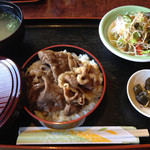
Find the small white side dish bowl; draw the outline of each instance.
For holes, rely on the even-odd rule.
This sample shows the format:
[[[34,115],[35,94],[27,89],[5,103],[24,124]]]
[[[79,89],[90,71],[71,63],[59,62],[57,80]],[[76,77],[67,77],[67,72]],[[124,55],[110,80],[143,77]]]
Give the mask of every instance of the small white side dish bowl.
[[[145,107],[142,105],[136,100],[133,88],[135,85],[140,84],[142,88],[143,86],[144,88],[146,79],[150,77],[150,69],[142,69],[144,70],[140,70],[134,73],[129,79],[127,83],[127,95],[129,99],[129,100],[134,108],[140,113],[145,116],[150,118],[150,107]]]
[[[125,15],[128,11],[129,14],[133,12],[137,13],[137,11],[142,12],[150,12],[150,9],[145,7],[134,5],[125,5],[127,6],[123,6],[115,8],[111,10],[103,16],[103,17],[100,22],[98,32],[99,30],[99,35],[101,40],[108,50],[110,51],[117,56],[126,60],[137,62],[150,62],[150,56],[133,56],[126,54],[125,54],[118,50],[113,46],[109,40],[108,35],[108,30],[111,23],[116,19],[119,14],[121,15]]]

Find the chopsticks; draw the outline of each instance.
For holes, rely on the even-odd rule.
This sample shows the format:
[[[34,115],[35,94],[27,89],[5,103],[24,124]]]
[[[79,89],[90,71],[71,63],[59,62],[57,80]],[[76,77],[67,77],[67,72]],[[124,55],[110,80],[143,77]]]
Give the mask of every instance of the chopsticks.
[[[135,130],[127,130],[127,131],[136,137],[149,137],[149,134],[148,129],[137,129]]]

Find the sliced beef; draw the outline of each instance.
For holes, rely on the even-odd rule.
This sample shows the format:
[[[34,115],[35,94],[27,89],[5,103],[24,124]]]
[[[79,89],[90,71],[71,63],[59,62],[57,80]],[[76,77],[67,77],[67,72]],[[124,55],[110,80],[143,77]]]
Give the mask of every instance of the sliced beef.
[[[79,60],[73,57],[71,53],[67,53],[68,55],[68,61],[70,69],[70,70],[74,70],[73,69],[75,66],[76,68],[82,65],[82,62]]]
[[[68,57],[67,53],[60,52],[56,52],[49,50],[45,51],[40,51],[38,54],[39,57],[42,62],[42,63],[47,64],[50,66],[53,73],[53,75],[55,79],[55,80],[57,84],[58,77],[60,74],[66,71],[69,71],[70,69],[68,63]]]
[[[97,83],[96,77],[95,76],[96,72],[92,67],[92,69],[87,66],[83,66],[82,62],[74,57],[73,57],[71,53],[65,52],[55,52],[51,50],[48,50],[44,51],[39,51],[38,54],[40,60],[37,62],[35,62],[33,66],[31,66],[30,71],[28,74],[29,79],[28,77],[29,90],[28,94],[29,104],[31,105],[31,109],[34,110],[38,110],[44,113],[48,113],[63,110],[65,111],[65,115],[68,116],[79,112],[82,108],[83,106],[88,104],[87,91],[92,91],[95,84],[92,82]]]
[[[62,52],[55,52],[51,50],[48,50],[44,51],[39,51],[38,53],[39,59],[43,62],[41,63],[48,64],[50,66],[53,73],[53,75],[57,84],[58,80],[58,76],[62,73],[66,72],[67,71],[73,70],[73,67],[77,67],[81,65],[82,64],[81,61],[75,58],[70,54],[72,53]]]
[[[42,83],[33,84],[35,85],[33,87],[32,84],[28,85],[28,90],[27,88],[28,92],[28,99],[29,107],[31,111],[38,109],[37,105],[37,101],[39,94],[40,93],[41,93],[44,87],[43,81]],[[30,83],[32,83],[31,81]]]
[[[69,103],[71,104],[66,104],[64,111],[65,109],[65,115],[68,116],[72,115],[73,114],[77,113],[81,110],[82,106],[77,104],[73,104]]]
[[[45,87],[44,88],[44,89],[40,94],[37,100],[37,105],[39,109],[40,110],[46,112],[52,112],[62,110],[65,106],[65,100],[63,94],[63,90],[55,83],[50,81],[48,76],[43,76],[42,78],[44,82]]]

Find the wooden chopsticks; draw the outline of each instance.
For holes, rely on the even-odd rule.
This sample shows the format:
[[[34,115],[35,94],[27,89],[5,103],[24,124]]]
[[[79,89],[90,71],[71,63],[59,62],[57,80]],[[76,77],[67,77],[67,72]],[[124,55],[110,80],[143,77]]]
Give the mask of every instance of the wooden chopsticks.
[[[149,137],[149,134],[148,129],[137,129],[135,130],[127,130],[128,132],[137,137]]]

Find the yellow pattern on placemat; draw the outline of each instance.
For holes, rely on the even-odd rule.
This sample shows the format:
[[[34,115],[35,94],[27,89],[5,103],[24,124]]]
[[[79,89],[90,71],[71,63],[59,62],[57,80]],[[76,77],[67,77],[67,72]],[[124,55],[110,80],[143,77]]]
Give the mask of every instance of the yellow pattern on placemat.
[[[79,131],[81,132],[77,132],[77,135],[81,137],[85,138],[92,142],[111,142],[111,141],[101,136],[96,134],[91,131]]]
[[[53,129],[49,129],[45,130],[42,130],[45,131],[60,133],[66,133],[71,135],[75,135],[86,139],[91,142],[110,142],[112,141],[101,136],[96,134],[93,132],[88,130],[84,131],[69,130],[59,130],[55,129],[57,130]],[[117,133],[111,130],[106,130],[110,133],[113,134],[117,134]],[[31,131],[32,132],[41,132],[43,131],[41,130],[37,130],[35,131]],[[27,132],[31,132],[29,131],[27,131]]]
[[[115,131],[111,130],[104,130],[107,132],[111,134],[118,135]]]

